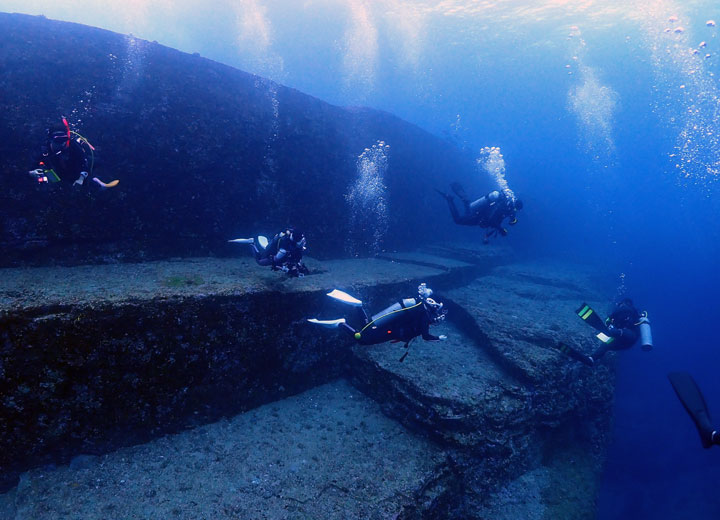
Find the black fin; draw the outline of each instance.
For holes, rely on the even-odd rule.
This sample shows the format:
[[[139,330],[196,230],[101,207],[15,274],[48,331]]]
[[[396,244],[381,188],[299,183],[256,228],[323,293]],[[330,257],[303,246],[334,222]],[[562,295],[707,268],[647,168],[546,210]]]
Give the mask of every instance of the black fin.
[[[437,189],[435,189],[443,198],[448,199],[452,198],[453,197],[449,194]]]
[[[607,333],[607,328],[604,321],[602,319],[590,306],[584,303],[576,310],[576,314],[588,324],[596,330],[600,332]]]
[[[713,429],[710,421],[710,415],[705,400],[694,379],[687,372],[674,372],[667,375],[676,393],[686,410],[693,420],[700,436],[702,444],[704,448],[710,448],[713,443]]]
[[[451,183],[451,188],[454,193],[462,200],[466,201],[467,199],[468,201],[467,196],[463,187],[460,183],[456,182],[452,182],[454,183]]]
[[[571,347],[568,345],[561,342],[557,342],[554,346],[555,348],[569,357],[584,364],[588,366],[594,366],[593,360],[588,356]]]

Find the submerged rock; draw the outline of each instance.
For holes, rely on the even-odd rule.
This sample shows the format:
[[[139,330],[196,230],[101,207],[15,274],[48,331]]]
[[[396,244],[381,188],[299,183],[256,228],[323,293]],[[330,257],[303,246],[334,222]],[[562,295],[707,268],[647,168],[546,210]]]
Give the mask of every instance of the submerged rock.
[[[421,236],[440,236],[453,225],[449,219],[439,219],[426,208],[434,206],[445,215],[446,209],[434,190],[449,171],[460,180],[477,183],[473,160],[451,144],[387,113],[371,109],[337,107],[255,75],[133,37],[85,26],[22,15],[0,13],[0,61],[3,70],[0,108],[5,122],[0,129],[0,265],[101,263],[187,256],[230,255],[237,250],[226,242],[230,237],[276,233],[281,226],[296,225],[307,231],[310,250],[316,257],[341,256],[352,220],[345,197],[358,176],[356,160],[365,148],[383,140],[389,166],[384,179],[389,210],[383,244],[389,249],[417,243],[419,234],[407,232],[408,226],[425,229]],[[26,175],[50,125],[59,125],[61,114],[96,147],[96,175],[104,180],[120,179],[119,187],[103,191],[94,186],[73,187],[64,183],[38,186]],[[361,230],[352,230],[362,255],[376,239]]]
[[[589,353],[593,348],[591,331],[575,314],[578,303],[598,299],[591,274],[564,266],[530,264],[502,266],[464,286],[442,292],[437,298],[449,305],[448,324],[437,330],[449,337],[447,342],[432,344],[417,340],[404,363],[398,363],[399,351],[385,346],[354,348],[353,383],[382,404],[384,411],[415,431],[423,431],[449,450],[453,475],[437,491],[446,505],[440,514],[431,518],[483,518],[480,512],[496,506],[486,500],[488,491],[499,491],[501,486],[527,471],[564,471],[565,466],[549,470],[554,454],[570,450],[584,453],[579,471],[586,476],[599,474],[609,431],[614,379],[608,360],[592,370],[566,358],[552,347],[559,339]],[[595,484],[586,484],[588,494],[596,494]],[[539,496],[529,501],[539,506],[544,502]],[[587,506],[579,500],[574,505],[587,512]],[[548,482],[538,484],[547,492]]]
[[[198,259],[141,264],[3,270],[0,277],[0,355],[6,376],[0,383],[0,461],[5,489],[25,470],[22,485],[0,498],[0,509],[16,509],[27,517],[60,518],[67,514],[67,496],[72,493],[76,514],[88,518],[144,516],[140,511],[171,517],[251,517],[258,511],[273,511],[272,517],[441,519],[498,518],[545,513],[556,518],[578,518],[588,514],[597,493],[596,482],[607,442],[613,386],[612,354],[592,369],[571,361],[551,347],[558,339],[588,353],[593,347],[593,333],[573,312],[581,301],[600,302],[593,273],[548,263],[498,265],[501,257],[444,244],[430,249],[436,253],[401,253],[381,259],[308,262],[312,275],[292,280],[243,260]],[[373,311],[414,293],[420,280],[436,290],[432,297],[450,307],[448,321],[431,329],[449,337],[444,343],[415,340],[404,362],[399,344],[360,347],[338,331],[314,328],[304,321],[309,315],[340,316],[346,311],[324,295],[333,286],[352,291]],[[345,379],[377,403],[360,396],[337,379]],[[572,494],[558,496],[559,481],[572,488]],[[41,467],[46,462],[66,464],[70,466]]]

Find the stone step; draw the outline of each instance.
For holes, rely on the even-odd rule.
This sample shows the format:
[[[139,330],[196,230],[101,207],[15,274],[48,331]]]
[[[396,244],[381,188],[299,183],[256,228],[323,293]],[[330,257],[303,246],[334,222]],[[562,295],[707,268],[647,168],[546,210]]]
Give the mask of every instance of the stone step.
[[[0,516],[9,520],[30,520],[127,518],[228,519],[244,518],[261,519],[339,518],[348,519],[393,518],[406,506],[414,504],[416,494],[430,478],[444,458],[443,452],[424,438],[410,433],[382,413],[379,406],[342,379],[218,422],[96,457],[79,456],[66,466],[39,468],[23,474],[18,488],[0,498]]]
[[[311,258],[304,259],[311,273],[303,278],[289,278],[282,273],[259,267],[249,258],[190,258],[155,262],[64,267],[12,268],[0,269],[0,316],[31,311],[37,309],[61,309],[80,306],[89,307],[148,300],[217,296],[239,296],[262,292],[301,293],[326,290],[337,286],[358,288],[373,287],[379,284],[394,284],[417,279],[432,280],[441,276],[472,268],[471,264],[446,258],[419,254],[397,254],[410,261],[404,262],[389,262],[374,258],[318,261]],[[415,255],[422,260],[413,263]]]
[[[385,412],[413,430],[425,432],[457,456],[455,466],[466,482],[462,491],[467,508],[464,513],[483,517],[493,505],[485,502],[488,492],[495,490],[502,494],[502,488],[525,471],[537,470],[544,476],[551,470],[541,467],[546,453],[570,449],[587,449],[587,461],[581,463],[583,475],[597,475],[609,430],[614,382],[611,354],[593,369],[568,359],[554,348],[555,341],[562,341],[589,353],[598,345],[593,331],[575,315],[575,309],[584,299],[601,310],[595,285],[585,271],[574,266],[547,266],[543,264],[513,264],[501,266],[463,286],[450,288],[433,295],[449,307],[447,322],[432,328],[433,335],[446,334],[449,340],[441,342],[414,341],[404,362],[398,362],[405,349],[398,346],[353,347],[353,383],[381,404]],[[593,500],[595,485],[587,485],[583,498]]]
[[[445,268],[372,259],[307,261],[311,274],[302,278],[288,278],[284,273],[257,266],[251,258],[233,259],[197,258],[145,263],[0,270],[0,417],[0,489],[12,484],[19,471],[51,461],[65,461],[80,451],[99,453],[121,446],[144,441],[185,426],[200,424],[306,390],[343,375],[348,369],[349,349],[343,348],[345,338],[308,324],[306,318],[344,310],[324,294],[334,288],[342,288],[369,302],[414,295],[419,282],[435,283],[468,276],[460,273],[476,267],[437,257],[431,262]]]

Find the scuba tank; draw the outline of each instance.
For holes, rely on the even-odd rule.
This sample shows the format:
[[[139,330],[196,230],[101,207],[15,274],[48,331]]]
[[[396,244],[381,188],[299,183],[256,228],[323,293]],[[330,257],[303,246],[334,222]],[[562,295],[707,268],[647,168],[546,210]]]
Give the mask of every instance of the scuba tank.
[[[641,347],[643,351],[649,351],[653,349],[652,335],[649,318],[646,310],[641,315],[638,323],[637,324],[639,328],[641,343]]]

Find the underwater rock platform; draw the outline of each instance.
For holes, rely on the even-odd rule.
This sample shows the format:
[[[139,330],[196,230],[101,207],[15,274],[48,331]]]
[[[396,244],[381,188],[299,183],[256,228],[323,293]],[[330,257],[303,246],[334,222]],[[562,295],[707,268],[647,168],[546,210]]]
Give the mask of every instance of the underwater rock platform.
[[[508,493],[528,492],[512,499],[512,508],[534,518],[541,509],[554,518],[593,517],[597,477],[606,445],[613,388],[612,358],[592,370],[563,358],[551,345],[559,339],[581,350],[591,351],[593,336],[573,312],[580,301],[599,301],[597,276],[578,267],[518,262],[507,252],[485,248],[474,252],[450,244],[418,252],[389,254],[382,258],[307,262],[312,274],[298,280],[257,266],[249,259],[197,258],[134,264],[0,270],[0,416],[0,464],[4,490],[21,483],[0,498],[9,518],[45,518],[64,518],[68,503],[78,505],[71,517],[283,518],[451,518],[494,517],[509,508]],[[308,325],[306,317],[340,317],[346,309],[324,295],[337,287],[360,297],[373,313],[402,297],[412,296],[423,280],[449,308],[448,319],[431,330],[448,336],[447,342],[414,341],[404,362],[398,362],[404,349],[392,343],[363,348],[338,332]]]

